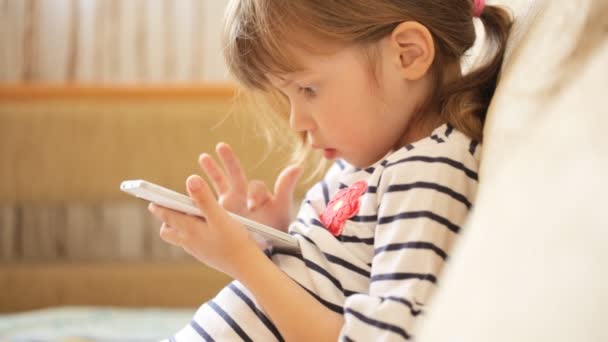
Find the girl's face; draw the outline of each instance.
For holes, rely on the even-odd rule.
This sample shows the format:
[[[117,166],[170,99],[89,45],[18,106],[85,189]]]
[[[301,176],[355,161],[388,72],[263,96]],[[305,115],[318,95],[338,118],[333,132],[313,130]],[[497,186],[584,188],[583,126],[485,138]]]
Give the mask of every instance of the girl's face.
[[[381,41],[379,59],[374,78],[373,66],[360,48],[344,48],[333,54],[320,56],[299,53],[307,68],[303,71],[269,77],[271,83],[287,96],[290,102],[290,125],[296,132],[306,132],[309,142],[313,148],[322,150],[326,159],[342,158],[356,167],[366,167],[378,161],[394,148],[402,146],[408,123],[423,94],[398,74],[398,61],[393,61],[391,54],[382,52],[385,47]]]

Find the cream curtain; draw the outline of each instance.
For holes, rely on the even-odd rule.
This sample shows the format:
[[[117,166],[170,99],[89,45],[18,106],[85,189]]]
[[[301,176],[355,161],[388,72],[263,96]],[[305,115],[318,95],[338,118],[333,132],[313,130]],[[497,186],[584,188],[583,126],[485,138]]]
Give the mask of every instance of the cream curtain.
[[[221,54],[220,38],[221,21],[226,0],[0,0],[0,83],[33,82],[128,83],[164,83],[224,81],[227,77]]]

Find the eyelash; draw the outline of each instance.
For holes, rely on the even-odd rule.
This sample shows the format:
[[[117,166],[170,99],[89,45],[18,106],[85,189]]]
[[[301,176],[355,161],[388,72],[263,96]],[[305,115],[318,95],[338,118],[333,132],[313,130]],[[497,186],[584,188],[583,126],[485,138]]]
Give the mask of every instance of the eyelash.
[[[313,99],[312,98],[316,97],[317,93],[315,89],[311,87],[298,87],[298,91],[299,93],[303,93],[305,97],[309,98]]]

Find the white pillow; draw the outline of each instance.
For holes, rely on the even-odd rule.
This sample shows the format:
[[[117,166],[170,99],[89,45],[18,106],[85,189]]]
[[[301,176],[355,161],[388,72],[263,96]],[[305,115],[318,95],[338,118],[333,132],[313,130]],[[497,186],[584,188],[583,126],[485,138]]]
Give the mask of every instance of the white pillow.
[[[484,167],[475,208],[451,259],[417,340],[424,342],[465,341],[469,342],[532,341],[608,341],[608,209],[608,112],[607,107],[608,45],[605,16],[598,15],[598,8],[606,9],[606,1],[537,1],[533,6],[537,15],[519,43],[515,45],[505,66],[505,74],[494,102],[486,131],[488,139],[484,148]],[[603,43],[585,41],[588,37],[603,38]]]

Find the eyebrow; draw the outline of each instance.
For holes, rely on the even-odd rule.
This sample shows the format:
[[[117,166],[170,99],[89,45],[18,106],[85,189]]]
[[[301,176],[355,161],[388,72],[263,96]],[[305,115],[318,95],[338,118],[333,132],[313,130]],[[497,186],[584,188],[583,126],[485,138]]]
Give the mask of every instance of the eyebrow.
[[[280,87],[285,87],[293,83],[293,79],[290,79],[277,76],[281,81]]]
[[[280,87],[285,87],[295,82],[295,79],[300,78],[300,79],[305,78],[303,79],[310,78],[312,74],[313,75],[314,75],[313,71],[309,70],[304,70],[292,73],[293,77],[284,77],[276,75],[276,76],[281,82]]]

